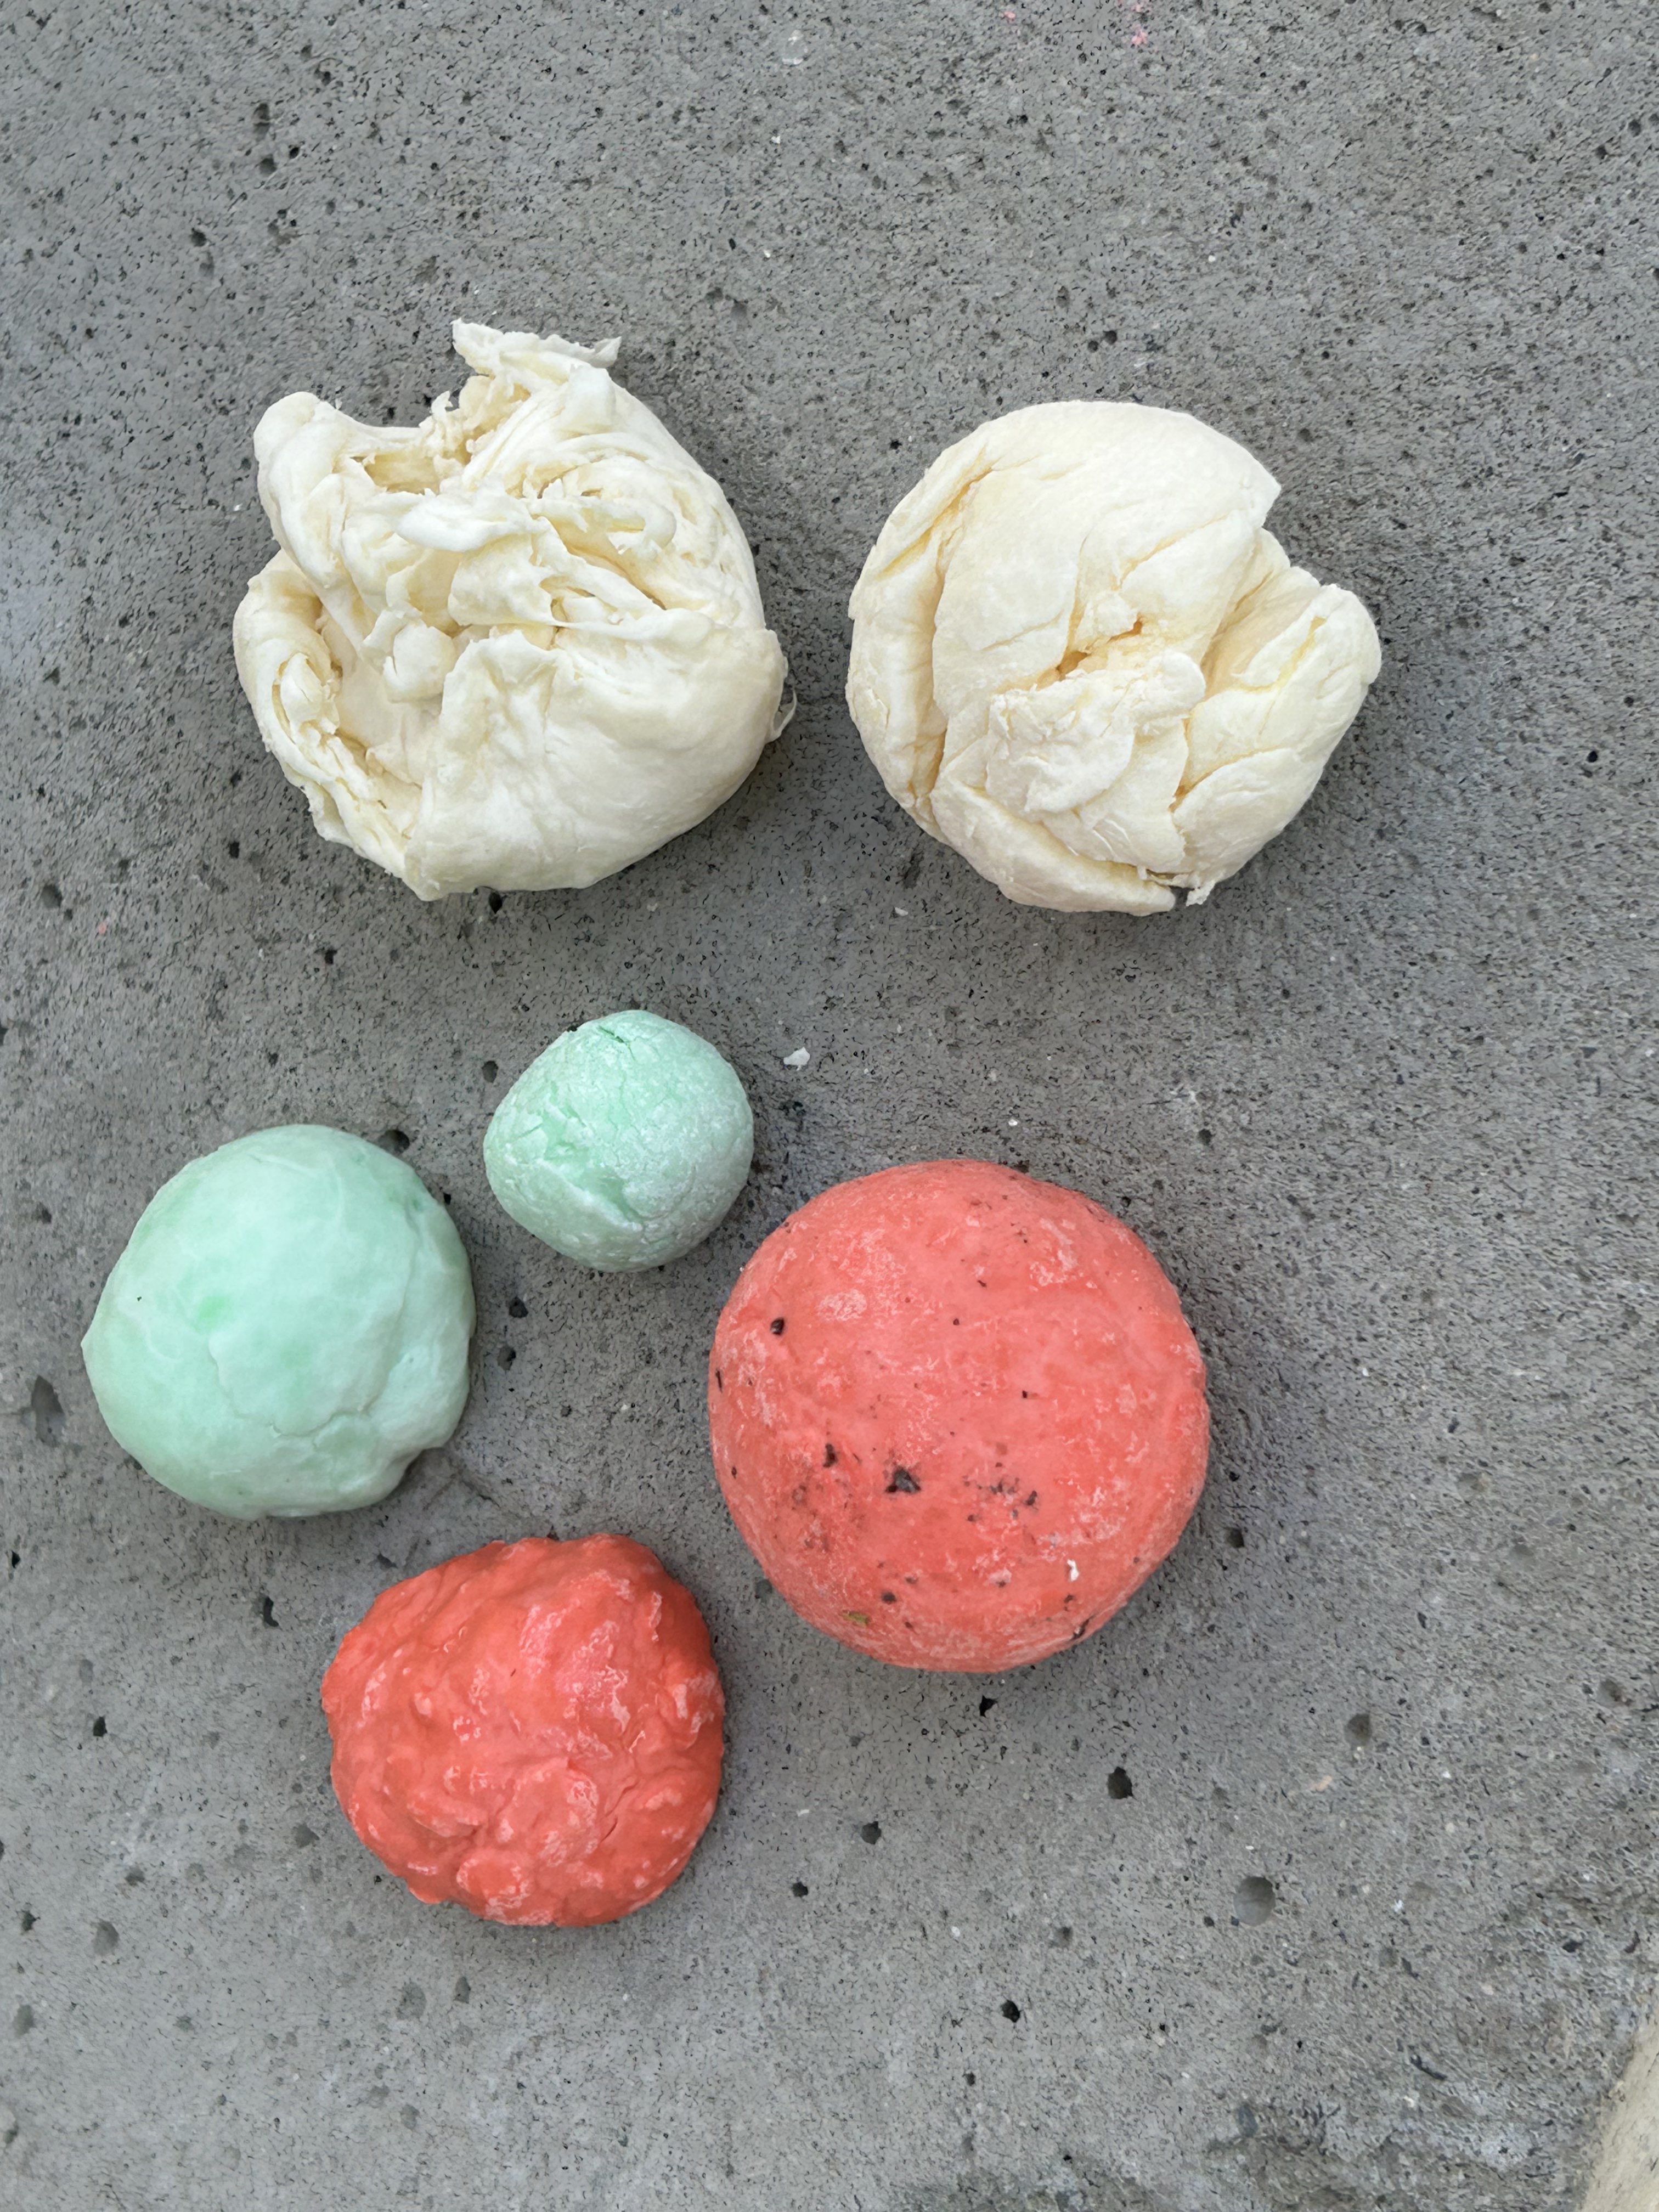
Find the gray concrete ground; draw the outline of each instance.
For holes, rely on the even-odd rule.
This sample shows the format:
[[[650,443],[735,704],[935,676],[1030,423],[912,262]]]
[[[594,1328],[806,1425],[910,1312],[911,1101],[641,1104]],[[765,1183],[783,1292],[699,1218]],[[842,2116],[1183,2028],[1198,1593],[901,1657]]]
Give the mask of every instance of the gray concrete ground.
[[[757,2212],[1539,2212],[1574,2203],[1659,1962],[1651,1397],[1652,774],[1656,82],[1644,10],[1597,0],[1408,9],[1359,0],[897,0],[848,7],[296,7],[48,0],[8,12],[3,489],[8,871],[3,987],[5,1541],[0,2202],[12,2208],[740,2207]],[[267,547],[248,444],[258,410],[296,386],[399,418],[454,380],[453,313],[624,341],[621,373],[728,486],[802,690],[799,720],[716,820],[591,892],[421,905],[396,883],[319,841],[257,739],[231,667],[229,615]],[[994,1681],[886,1673],[813,1636],[757,1582],[707,1467],[700,1375],[714,1314],[745,1252],[794,1202],[858,1170],[965,1150],[1080,1185],[1123,1211],[1179,1280],[1213,1369],[1212,1483],[1180,1553],[1116,1624],[1070,1657]],[[1021,911],[914,830],[883,795],[841,705],[847,591],[883,515],[940,445],[993,411],[1066,393],[1186,405],[1251,444],[1286,484],[1276,524],[1297,557],[1369,599],[1387,639],[1384,678],[1304,817],[1206,909],[1142,923]],[[331,1799],[316,1684],[338,1635],[389,1579],[489,1537],[623,1528],[657,1547],[706,1605],[731,1695],[728,1787],[688,1877],[642,1917],[592,1935],[511,1932],[415,1905],[352,1840]],[[148,1194],[187,1157],[255,1126],[306,1117],[408,1138],[408,1159],[453,1206],[481,1294],[474,1395],[459,1435],[380,1509],[300,1526],[227,1526],[136,1474],[100,1426],[76,1350],[101,1281]],[[491,1103],[558,1027],[628,1003],[687,1019],[732,1055],[754,1093],[761,1144],[750,1192],[704,1251],[643,1281],[580,1276],[493,1208],[478,1151]]]

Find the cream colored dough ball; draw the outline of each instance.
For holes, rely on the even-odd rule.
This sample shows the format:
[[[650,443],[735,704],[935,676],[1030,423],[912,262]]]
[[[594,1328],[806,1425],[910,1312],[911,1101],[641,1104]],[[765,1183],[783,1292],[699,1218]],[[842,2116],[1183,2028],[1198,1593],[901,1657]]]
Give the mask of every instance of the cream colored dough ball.
[[[401,878],[424,900],[487,885],[502,890],[583,886],[618,871],[693,826],[735,792],[787,716],[784,653],[766,623],[747,540],[719,486],[608,373],[617,351],[457,322],[453,343],[475,374],[416,428],[367,426],[308,392],[292,395],[269,409],[255,432],[260,496],[281,550],[250,585],[234,624],[237,666],[266,745],[308,799],[316,828]]]
[[[1147,913],[1170,908],[1182,889],[1197,903],[1284,828],[1307,799],[1380,666],[1376,628],[1358,599],[1294,567],[1264,524],[1279,486],[1244,448],[1184,413],[1098,401],[1032,406],[986,424],[943,453],[888,519],[853,593],[854,639],[847,697],[855,722],[890,793],[927,831],[957,850],[1014,901],[1054,908]]]

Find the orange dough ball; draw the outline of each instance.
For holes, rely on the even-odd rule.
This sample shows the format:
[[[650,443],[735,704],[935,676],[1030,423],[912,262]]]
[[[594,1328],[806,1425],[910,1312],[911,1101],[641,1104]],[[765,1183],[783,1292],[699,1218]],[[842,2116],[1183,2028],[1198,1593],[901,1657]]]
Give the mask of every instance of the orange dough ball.
[[[332,1784],[350,1825],[367,1846],[424,1902],[456,1902],[483,1918],[520,1924],[580,1927],[617,1920],[656,1899],[683,1870],[714,1808],[722,1764],[724,1699],[706,1628],[695,1601],[644,1546],[615,1534],[492,1543],[387,1589],[343,1639],[323,1680],[321,1695],[333,1742]]]
[[[709,1369],[711,1436],[718,1477],[738,1528],[777,1590],[811,1624],[870,1656],[917,1668],[993,1671],[1039,1661],[1100,1627],[1166,1557],[1191,1514],[1204,1480],[1209,1434],[1203,1363],[1173,1288],[1146,1247],[1122,1223],[1080,1194],[981,1162],[951,1161],[893,1169],[830,1188],[790,1217],[751,1256],[720,1317]]]

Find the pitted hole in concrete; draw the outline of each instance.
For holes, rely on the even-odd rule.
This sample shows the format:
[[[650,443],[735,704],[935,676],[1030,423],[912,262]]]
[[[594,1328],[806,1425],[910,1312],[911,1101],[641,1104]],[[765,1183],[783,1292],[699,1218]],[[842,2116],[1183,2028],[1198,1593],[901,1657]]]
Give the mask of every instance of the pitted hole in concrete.
[[[1269,1918],[1276,1909],[1277,1899],[1273,1884],[1266,1876],[1252,1875],[1242,1879],[1235,1893],[1233,1910],[1236,1923],[1247,1926],[1259,1925]]]
[[[227,848],[228,856],[233,860],[240,859],[240,841],[233,838],[228,842]]]
[[[1597,1702],[1605,1707],[1619,1707],[1630,1703],[1630,1694],[1624,1686],[1612,1677],[1602,1678],[1595,1693]]]
[[[1107,1791],[1109,1798],[1118,1801],[1128,1799],[1133,1796],[1133,1783],[1126,1769],[1120,1765],[1113,1770],[1108,1777]]]
[[[374,1140],[377,1146],[400,1158],[410,1149],[411,1139],[401,1128],[392,1127],[383,1131]]]
[[[1350,1745],[1357,1750],[1369,1747],[1372,1740],[1372,1729],[1371,1717],[1368,1711],[1358,1713],[1350,1717],[1345,1724],[1345,1735]]]
[[[29,1933],[37,1923],[37,1916],[31,1911],[26,1909],[20,1914],[20,1929],[24,1934]]]
[[[878,1820],[872,1820],[863,1824],[859,1832],[863,1840],[868,1844],[874,1845],[881,1840],[882,1832]]]
[[[404,2020],[415,2020],[422,2017],[426,2008],[426,1999],[423,1989],[414,1982],[408,1982],[403,1987],[396,2009],[398,2018]]]
[[[503,895],[497,891],[491,890],[488,896],[489,910],[493,914],[499,914],[502,909],[504,902]]]
[[[987,1695],[982,1695],[979,1702],[979,1711],[981,1717],[988,1714],[994,1707],[998,1702],[995,1698]]]
[[[107,1734],[106,1720],[102,1715],[94,1718],[91,1729],[92,1737],[100,1739],[106,1737]]]
[[[1005,2000],[1000,2008],[1002,2016],[1011,2022],[1018,2023],[1022,2017],[1021,2008],[1014,2000],[1011,1998]]]
[[[1228,1548],[1243,1549],[1245,1544],[1245,1536],[1243,1528],[1231,1525],[1224,1530],[1224,1540]]]
[[[508,1301],[507,1310],[509,1317],[515,1319],[523,1319],[528,1317],[528,1309],[525,1301],[520,1297],[515,1296]]]
[[[1070,1948],[1073,1941],[1074,1932],[1071,1925],[1062,1924],[1054,1929],[1049,1941],[1050,1948]]]
[[[46,1446],[55,1446],[64,1440],[66,1424],[63,1406],[52,1382],[43,1376],[36,1376],[31,1391],[29,1407],[36,1441]]]
[[[40,886],[39,896],[40,902],[51,909],[61,909],[63,903],[61,890],[55,883],[48,881]]]
[[[805,1899],[809,1894],[809,1886],[804,1881],[798,1879],[791,1882],[791,1894],[798,1899]]]
[[[262,1594],[258,1601],[260,1616],[263,1625],[269,1629],[276,1629],[280,1625],[275,1614],[273,1601],[268,1594]]]
[[[30,2033],[36,2024],[36,2017],[32,2007],[25,2002],[18,2006],[13,2015],[12,2030],[14,2035],[21,2037]]]
[[[494,1060],[486,1060],[482,1063],[481,1071],[483,1079],[486,1083],[492,1084],[499,1079],[499,1064]]]
[[[453,1994],[453,2002],[458,2004],[469,2004],[471,1993],[470,1981],[464,1974],[457,1979]]]
[[[317,1833],[306,1823],[302,1821],[295,1826],[291,1832],[291,1841],[295,1847],[303,1849],[315,1844],[319,1839]]]
[[[125,1872],[123,1878],[125,1886],[131,1887],[143,1886],[146,1877],[143,1868],[131,1867]]]
[[[118,1947],[119,1941],[118,1933],[112,1923],[101,1920],[95,1924],[92,1940],[92,1949],[94,1956],[106,1957],[113,1955]]]
[[[515,1348],[509,1345],[502,1345],[497,1348],[495,1357],[498,1366],[504,1371],[510,1369],[514,1363],[517,1356]]]

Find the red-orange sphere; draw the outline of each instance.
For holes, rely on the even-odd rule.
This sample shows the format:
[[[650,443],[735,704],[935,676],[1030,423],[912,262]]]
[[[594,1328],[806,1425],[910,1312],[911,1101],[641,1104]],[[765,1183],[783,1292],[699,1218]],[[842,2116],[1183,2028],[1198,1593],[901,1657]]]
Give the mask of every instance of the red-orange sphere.
[[[738,1528],[776,1589],[811,1625],[869,1656],[911,1668],[993,1671],[1037,1661],[1087,1636],[1118,1609],[1169,1553],[1190,1515],[1203,1483],[1209,1438],[1203,1362],[1172,1286],[1145,1246],[1122,1223],[1080,1194],[981,1162],[951,1161],[893,1169],[830,1188],[793,1214],[751,1255],[719,1321],[709,1368],[711,1437],[718,1477]]]
[[[724,1699],[705,1625],[693,1598],[642,1545],[614,1534],[491,1544],[387,1589],[343,1640],[321,1686],[332,1743],[336,1794],[360,1839],[424,1902],[453,1901],[491,1921],[579,1927],[616,1920],[656,1899],[684,1869],[715,1806],[722,1761]]]

